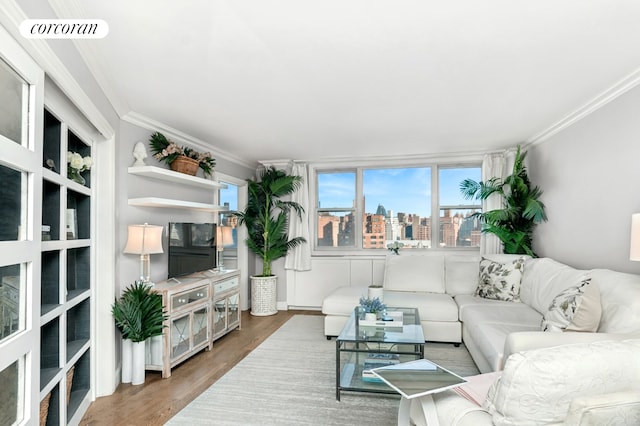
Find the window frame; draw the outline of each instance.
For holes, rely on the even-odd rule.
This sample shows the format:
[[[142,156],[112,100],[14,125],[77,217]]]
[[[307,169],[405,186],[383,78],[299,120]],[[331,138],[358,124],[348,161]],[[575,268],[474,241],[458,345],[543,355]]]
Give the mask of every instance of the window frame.
[[[380,169],[428,167],[431,171],[431,225],[433,230],[438,230],[437,238],[432,238],[432,247],[419,250],[430,250],[479,251],[479,247],[440,247],[440,220],[439,216],[440,210],[444,208],[469,209],[481,209],[481,204],[468,204],[456,206],[440,205],[440,196],[439,177],[441,169],[462,168],[482,168],[482,155],[473,154],[457,157],[426,158],[422,161],[414,159],[400,159],[389,161],[366,161],[346,163],[342,165],[333,163],[315,163],[309,165],[310,179],[309,195],[310,205],[309,218],[311,234],[312,256],[336,256],[365,255],[375,257],[388,255],[388,251],[384,250],[363,248],[363,226],[355,226],[354,246],[332,247],[318,245],[318,213],[325,211],[347,211],[351,209],[344,209],[328,207],[318,208],[319,183],[318,175],[322,173],[356,172],[355,187],[356,199],[354,209],[354,217],[364,217],[364,199],[363,174],[365,169]],[[436,239],[439,243],[433,244]]]

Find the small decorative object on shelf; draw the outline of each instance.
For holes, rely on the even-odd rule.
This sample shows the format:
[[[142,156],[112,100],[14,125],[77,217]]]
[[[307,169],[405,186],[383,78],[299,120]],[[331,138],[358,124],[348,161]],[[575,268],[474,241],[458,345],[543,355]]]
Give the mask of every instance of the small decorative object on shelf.
[[[148,156],[145,145],[141,142],[140,141],[135,144],[133,152],[133,156],[135,160],[133,167],[139,167],[144,166],[146,165],[144,161]]]
[[[151,150],[155,159],[164,162],[169,165],[172,170],[191,175],[196,175],[198,168],[202,169],[205,177],[211,176],[215,165],[215,161],[210,152],[201,153],[188,147],[180,146],[167,138],[159,132],[154,132],[149,139]]]
[[[69,151],[67,154],[67,174],[68,178],[82,185],[86,185],[86,181],[81,174],[83,172],[91,169],[92,165],[92,158],[89,156],[83,157],[78,153],[73,152]]]

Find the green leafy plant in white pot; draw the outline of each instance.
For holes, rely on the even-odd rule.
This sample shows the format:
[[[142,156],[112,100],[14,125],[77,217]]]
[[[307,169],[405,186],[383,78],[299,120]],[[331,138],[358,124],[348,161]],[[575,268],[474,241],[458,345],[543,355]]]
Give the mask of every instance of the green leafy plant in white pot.
[[[130,382],[134,385],[143,384],[145,375],[145,341],[150,338],[161,335],[167,317],[165,308],[162,303],[162,296],[154,291],[151,287],[141,281],[136,281],[123,292],[120,298],[116,299],[112,307],[112,313],[117,327],[120,331],[123,339],[122,372],[122,380],[124,384]]]
[[[272,272],[272,262],[285,256],[290,250],[307,241],[301,237],[295,237],[289,240],[288,233],[289,212],[293,211],[301,220],[304,209],[299,203],[282,199],[297,191],[302,182],[302,177],[291,175],[274,167],[268,167],[261,174],[259,180],[248,179],[248,203],[243,211],[233,213],[238,219],[238,223],[246,226],[249,235],[245,241],[249,250],[258,256],[262,261],[262,274],[251,276],[251,314],[260,316],[277,314],[276,301],[276,292],[277,278]]]

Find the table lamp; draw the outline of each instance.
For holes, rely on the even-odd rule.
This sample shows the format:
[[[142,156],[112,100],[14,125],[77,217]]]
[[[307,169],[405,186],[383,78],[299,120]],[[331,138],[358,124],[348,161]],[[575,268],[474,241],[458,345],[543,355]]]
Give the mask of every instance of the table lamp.
[[[217,260],[217,268],[220,272],[224,269],[223,262],[223,255],[222,253],[225,245],[231,245],[233,241],[232,228],[228,226],[218,225],[216,228],[216,248],[218,257]]]
[[[150,279],[150,263],[149,254],[163,253],[162,242],[162,238],[163,226],[145,224],[141,225],[128,225],[128,237],[124,253],[140,255],[140,281],[148,284],[153,285]]]

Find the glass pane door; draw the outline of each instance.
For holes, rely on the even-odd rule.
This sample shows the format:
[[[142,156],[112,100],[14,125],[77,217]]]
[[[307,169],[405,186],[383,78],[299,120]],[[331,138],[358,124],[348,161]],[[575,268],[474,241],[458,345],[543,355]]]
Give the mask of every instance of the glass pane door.
[[[29,85],[3,61],[0,61],[0,90],[2,94],[2,104],[0,118],[0,135],[15,143],[26,145],[27,138],[28,112],[28,99]]]

